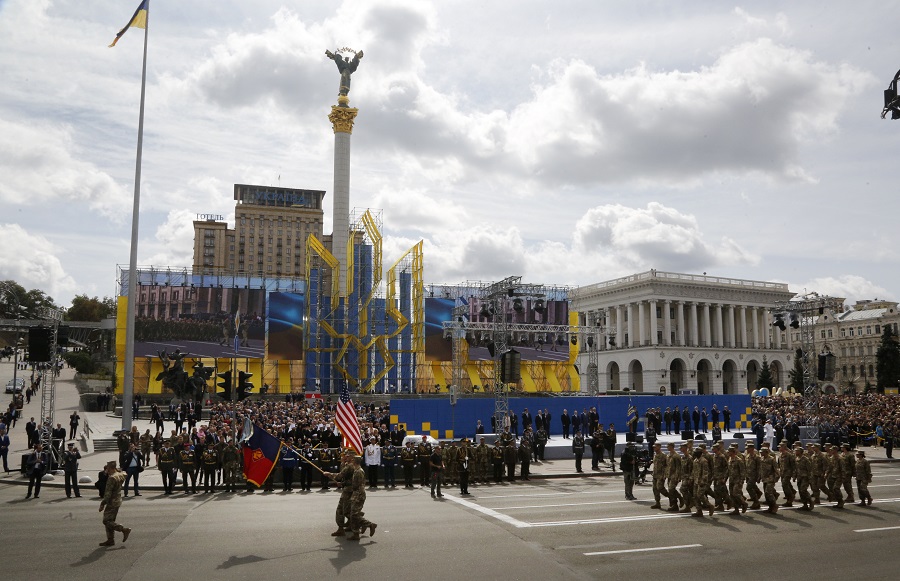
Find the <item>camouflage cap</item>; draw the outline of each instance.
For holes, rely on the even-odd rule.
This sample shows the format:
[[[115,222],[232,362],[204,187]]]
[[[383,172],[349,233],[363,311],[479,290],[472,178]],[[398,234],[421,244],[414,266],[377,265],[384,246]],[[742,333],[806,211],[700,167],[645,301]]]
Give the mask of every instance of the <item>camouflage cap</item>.
[[[745,445],[746,448],[754,448],[755,450],[756,445],[753,441],[747,441]]]
[[[704,450],[708,447],[707,446],[705,442],[701,442],[698,446],[699,449]]]
[[[858,450],[856,453],[856,455],[861,457],[865,457],[865,452],[862,450]]]
[[[780,444],[779,442],[779,447],[788,447],[789,445],[787,441],[785,440],[781,440]]]
[[[848,442],[844,442],[841,444],[841,448],[850,449],[852,448]]]

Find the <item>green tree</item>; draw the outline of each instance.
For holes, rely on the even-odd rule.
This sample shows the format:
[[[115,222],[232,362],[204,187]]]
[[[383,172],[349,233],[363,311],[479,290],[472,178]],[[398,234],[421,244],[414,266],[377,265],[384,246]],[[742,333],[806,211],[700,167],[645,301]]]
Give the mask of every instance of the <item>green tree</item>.
[[[91,356],[86,351],[78,351],[74,352],[68,352],[63,356],[67,364],[75,368],[78,373],[85,374],[94,374],[97,370],[97,366],[96,362],[92,360]]]
[[[42,291],[38,289],[27,290],[16,282],[11,280],[0,281],[0,318],[9,318],[38,319],[44,317],[44,311],[48,308],[56,308],[53,300]]]
[[[885,387],[897,387],[900,380],[900,344],[897,336],[890,325],[885,325],[882,336],[880,345],[876,353],[876,383],[878,392],[883,393]]]
[[[765,355],[764,354],[761,368],[757,377],[757,388],[767,388],[770,390],[776,385],[769,364]]]
[[[90,298],[86,295],[78,295],[72,299],[72,303],[67,312],[66,319],[72,321],[89,321],[98,322],[114,314],[115,310],[111,305],[112,301],[108,296],[101,300],[97,297]]]
[[[790,390],[800,393],[804,393],[805,389],[804,372],[802,360],[802,352],[799,348],[795,355],[793,368],[789,373],[789,386]]]

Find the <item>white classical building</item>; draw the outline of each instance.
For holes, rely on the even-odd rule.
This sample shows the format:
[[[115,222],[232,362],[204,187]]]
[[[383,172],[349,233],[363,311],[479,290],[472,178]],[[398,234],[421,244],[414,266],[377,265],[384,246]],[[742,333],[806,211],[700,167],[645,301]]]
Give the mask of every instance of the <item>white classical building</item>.
[[[772,327],[772,308],[794,296],[785,284],[650,270],[646,272],[579,288],[570,294],[573,309],[579,313],[579,325],[604,327],[603,339],[592,345],[583,345],[577,359],[584,392],[591,384],[591,374],[597,374],[598,393],[627,388],[637,392],[719,394],[739,394],[755,390],[757,376],[765,355],[778,387],[787,385],[794,351],[793,337]]]

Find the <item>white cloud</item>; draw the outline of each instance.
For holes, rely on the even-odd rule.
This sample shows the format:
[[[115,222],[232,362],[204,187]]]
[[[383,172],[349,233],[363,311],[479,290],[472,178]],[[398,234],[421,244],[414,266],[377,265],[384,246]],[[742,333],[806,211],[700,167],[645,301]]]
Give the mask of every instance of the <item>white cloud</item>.
[[[113,220],[121,221],[126,215],[128,198],[110,176],[91,163],[80,159],[81,152],[73,144],[71,127],[50,123],[25,124],[0,118],[0,174],[5,176],[0,182],[0,199],[10,205],[25,206],[85,203],[90,209],[96,211]]]
[[[58,300],[60,294],[72,294],[79,288],[74,279],[66,271],[57,255],[63,251],[42,236],[30,233],[17,224],[0,224],[0,279],[14,280],[26,289],[38,288],[45,291],[50,297]]]
[[[575,226],[573,249],[576,255],[614,255],[620,267],[635,269],[653,268],[686,272],[698,271],[711,266],[756,263],[759,259],[741,248],[735,241],[725,238],[715,245],[705,241],[695,217],[654,202],[643,208],[630,208],[619,204],[599,206],[588,210]]]
[[[807,292],[817,292],[823,295],[846,298],[846,306],[852,306],[856,301],[863,300],[882,299],[893,300],[896,295],[883,287],[858,275],[845,274],[834,277],[830,276],[815,278],[805,283],[796,285],[789,285],[792,290],[803,289]]]

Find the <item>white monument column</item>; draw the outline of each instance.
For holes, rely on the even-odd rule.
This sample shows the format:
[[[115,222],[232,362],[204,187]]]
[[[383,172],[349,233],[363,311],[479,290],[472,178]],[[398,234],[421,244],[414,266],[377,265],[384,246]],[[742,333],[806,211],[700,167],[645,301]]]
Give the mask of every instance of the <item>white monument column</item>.
[[[691,316],[691,333],[690,337],[691,345],[695,347],[699,345],[699,338],[698,311],[696,302],[692,302],[690,305],[691,309],[690,318]]]
[[[735,310],[733,305],[728,305],[727,310],[728,343],[728,347],[733,348],[736,346],[736,335],[735,326],[736,328]]]
[[[627,318],[628,340],[629,338],[628,345],[629,347],[633,347],[637,344],[637,339],[634,332],[634,314],[633,303],[627,303]]]
[[[639,345],[643,346],[647,344],[646,337],[646,322],[645,324],[646,315],[645,310],[646,312],[644,300],[638,303],[638,318],[639,340]]]
[[[683,301],[679,301],[677,307],[677,340],[679,346],[685,346],[685,324],[684,305]]]
[[[747,327],[747,323],[746,314],[747,308],[744,306],[740,306],[740,317],[741,339],[741,347],[746,349],[748,347],[747,336],[748,338]]]
[[[751,318],[753,325],[752,331],[753,333],[753,347],[758,349],[761,345],[760,344],[759,321],[759,307],[751,307]]]
[[[703,333],[704,331],[703,345],[707,347],[711,347],[712,345],[711,327],[710,312],[710,308],[709,303],[704,303],[703,306]]]
[[[616,349],[626,347],[628,345],[624,345],[623,324],[623,307],[619,305],[615,307],[616,311]]]
[[[657,312],[657,301],[654,299],[649,302],[650,318],[650,344],[655,346],[658,345],[658,324],[656,310]]]
[[[664,328],[663,345],[668,346],[672,344],[671,337],[671,320],[670,316],[671,308],[671,301],[667,299],[664,303],[664,310],[663,314],[664,318]]]
[[[723,309],[721,304],[716,304],[716,338],[715,347],[724,347],[724,336],[723,313]]]
[[[340,264],[340,285],[339,290],[340,296],[346,296],[347,290],[347,279],[349,224],[349,215],[350,151],[353,123],[359,109],[342,106],[333,106],[329,119],[332,123],[335,137],[334,158],[333,216],[332,253]]]

